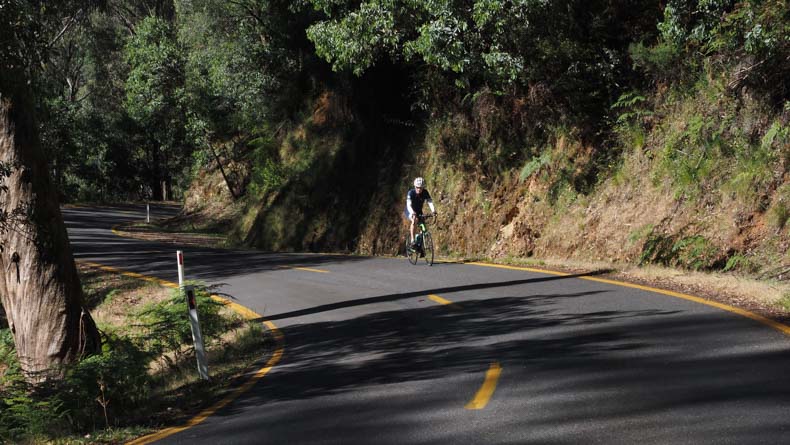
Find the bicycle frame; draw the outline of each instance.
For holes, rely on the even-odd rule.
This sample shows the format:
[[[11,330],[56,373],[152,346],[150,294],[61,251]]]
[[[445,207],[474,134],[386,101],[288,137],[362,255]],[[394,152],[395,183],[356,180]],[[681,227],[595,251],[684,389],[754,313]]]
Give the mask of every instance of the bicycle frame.
[[[417,253],[421,253],[421,257],[425,257],[426,262],[430,265],[433,265],[434,251],[432,237],[425,220],[431,217],[434,215],[429,215],[426,217],[422,216],[418,218],[417,223],[419,230],[415,235],[413,242],[415,242],[418,247],[414,248],[410,247],[409,237],[407,236],[406,256],[407,256],[412,264],[416,264],[418,260]]]

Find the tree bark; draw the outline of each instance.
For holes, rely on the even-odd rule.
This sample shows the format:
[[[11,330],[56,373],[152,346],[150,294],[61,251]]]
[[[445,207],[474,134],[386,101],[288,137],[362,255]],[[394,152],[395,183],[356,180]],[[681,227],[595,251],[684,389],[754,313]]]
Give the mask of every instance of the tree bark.
[[[82,290],[58,202],[57,192],[51,183],[32,114],[33,109],[25,82],[9,82],[0,75],[0,161],[15,166],[12,175],[4,180],[8,190],[0,196],[0,211],[11,212],[20,207],[26,211],[0,234],[0,300],[5,310],[23,372],[31,383],[61,378],[63,374],[63,365],[74,362],[82,356],[99,350],[101,345],[99,334],[94,322],[82,303]]]
[[[225,182],[231,195],[234,200],[239,199],[224,168],[220,157],[216,151],[210,141],[208,145],[217,163],[218,167]]]

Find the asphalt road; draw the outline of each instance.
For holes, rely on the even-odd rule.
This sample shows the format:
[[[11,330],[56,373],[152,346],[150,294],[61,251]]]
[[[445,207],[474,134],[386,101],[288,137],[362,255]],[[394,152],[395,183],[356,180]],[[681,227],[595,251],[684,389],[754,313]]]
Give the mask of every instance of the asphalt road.
[[[276,324],[285,338],[283,359],[248,391],[201,423],[157,442],[165,444],[249,444],[272,443],[317,444],[445,444],[449,443],[546,444],[773,444],[790,443],[790,337],[763,324],[728,311],[658,293],[571,277],[464,264],[410,265],[405,259],[313,254],[279,254],[184,247],[186,278],[222,285],[221,292]],[[175,246],[118,238],[110,230],[115,223],[144,219],[144,206],[63,209],[76,258],[177,282]],[[467,409],[486,381],[497,385],[482,409]],[[173,210],[156,209],[155,215],[172,214]]]

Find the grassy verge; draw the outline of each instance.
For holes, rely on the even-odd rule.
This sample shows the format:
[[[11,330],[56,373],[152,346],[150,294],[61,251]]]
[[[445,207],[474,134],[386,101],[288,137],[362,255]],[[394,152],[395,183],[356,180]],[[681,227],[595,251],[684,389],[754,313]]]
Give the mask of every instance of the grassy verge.
[[[138,280],[79,265],[87,303],[103,335],[104,347],[100,355],[89,357],[68,370],[66,380],[46,388],[31,389],[21,376],[9,330],[0,328],[0,404],[3,414],[0,420],[0,443],[50,443],[55,444],[120,443],[167,426],[178,424],[223,397],[228,389],[247,372],[271,354],[275,342],[260,324],[247,321],[209,297],[210,289],[201,288],[198,297],[201,327],[206,345],[211,379],[207,382],[198,378],[184,300],[172,290]]]

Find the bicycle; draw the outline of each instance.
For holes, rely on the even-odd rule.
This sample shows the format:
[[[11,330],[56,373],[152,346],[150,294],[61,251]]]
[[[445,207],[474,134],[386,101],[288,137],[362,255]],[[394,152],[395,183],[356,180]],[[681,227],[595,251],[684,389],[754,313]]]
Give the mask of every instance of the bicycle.
[[[418,222],[419,232],[415,236],[415,242],[416,248],[412,248],[410,234],[407,234],[405,239],[406,249],[406,256],[411,264],[416,265],[420,257],[424,257],[427,264],[432,267],[434,260],[434,246],[431,234],[426,225],[426,220],[437,217],[434,215],[418,216]]]

